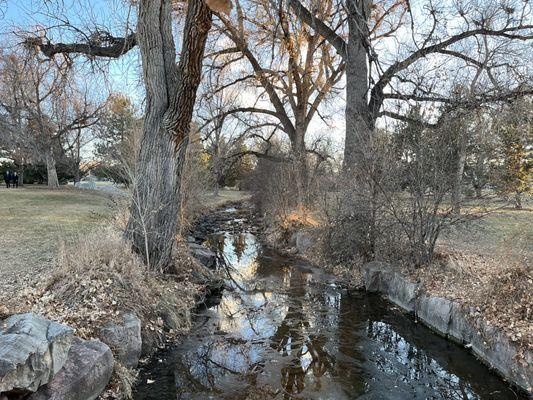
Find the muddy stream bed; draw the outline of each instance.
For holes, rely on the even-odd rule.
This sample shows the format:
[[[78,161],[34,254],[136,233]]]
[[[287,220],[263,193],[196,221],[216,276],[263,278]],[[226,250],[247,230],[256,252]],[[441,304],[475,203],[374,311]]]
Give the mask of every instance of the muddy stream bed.
[[[235,208],[224,210],[225,215],[236,213],[232,221],[217,221],[206,237],[211,245],[222,253],[226,260],[226,283],[229,288],[215,304],[197,313],[191,335],[178,345],[166,349],[155,356],[153,360],[142,372],[134,398],[138,400],[159,399],[377,399],[523,399],[465,349],[438,336],[378,296],[359,292],[350,293],[337,287],[334,278],[300,261],[283,257],[263,246]]]

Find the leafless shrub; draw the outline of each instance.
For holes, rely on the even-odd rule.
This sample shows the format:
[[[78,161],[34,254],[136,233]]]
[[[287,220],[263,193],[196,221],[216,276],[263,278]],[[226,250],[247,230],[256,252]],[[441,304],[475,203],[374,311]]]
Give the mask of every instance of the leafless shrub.
[[[292,164],[264,159],[259,159],[255,170],[252,175],[250,183],[250,187],[253,193],[253,199],[259,210],[263,213],[275,219],[279,218],[283,219],[297,206],[297,189],[294,185],[294,177],[295,173]]]
[[[202,198],[208,187],[207,167],[202,159],[203,149],[198,133],[196,131],[188,148],[182,178],[180,197],[180,208],[178,226],[178,232],[181,234],[186,230],[201,212],[203,208],[203,202]]]
[[[432,260],[436,242],[442,230],[469,217],[456,215],[451,204],[454,186],[455,149],[452,134],[447,127],[429,128],[422,123],[422,118],[415,109],[412,116],[414,122],[401,125],[394,131],[378,131],[373,140],[364,151],[360,151],[360,162],[356,168],[340,177],[336,192],[328,195],[325,207],[327,219],[328,251],[342,261],[354,256],[369,260],[376,259],[407,262],[416,266],[426,265]]]
[[[117,398],[121,400],[128,400],[133,399],[133,388],[137,382],[138,374],[137,372],[124,366],[120,363],[116,362],[114,368],[112,380],[107,391],[103,393],[101,397],[104,399],[113,398]]]

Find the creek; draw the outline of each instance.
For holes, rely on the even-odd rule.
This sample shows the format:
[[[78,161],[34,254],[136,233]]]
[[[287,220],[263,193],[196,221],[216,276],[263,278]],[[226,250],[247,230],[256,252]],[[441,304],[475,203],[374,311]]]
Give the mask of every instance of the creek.
[[[141,383],[136,389],[135,400],[159,399],[400,399],[524,399],[465,349],[435,334],[378,296],[360,292],[349,292],[338,287],[335,278],[299,260],[285,257],[262,245],[256,236],[243,225],[242,229],[228,228],[232,224],[221,223],[207,237],[210,244],[224,255],[226,262],[226,289],[215,304],[197,313],[190,336],[160,353],[141,375]]]

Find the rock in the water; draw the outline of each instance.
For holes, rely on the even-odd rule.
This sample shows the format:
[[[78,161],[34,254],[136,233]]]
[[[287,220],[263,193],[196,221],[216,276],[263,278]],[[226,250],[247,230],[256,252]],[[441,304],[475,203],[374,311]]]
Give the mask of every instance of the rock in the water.
[[[191,255],[195,258],[202,264],[208,268],[212,269],[216,268],[217,262],[217,255],[212,251],[206,247],[198,244],[193,243],[189,243],[189,247],[191,252]]]
[[[112,348],[118,360],[125,366],[131,368],[136,368],[142,351],[141,324],[141,320],[131,313],[123,314],[123,325],[118,325],[111,323],[102,329],[100,335],[101,340]]]
[[[68,327],[54,322],[32,313],[13,315],[0,324],[0,392],[9,392],[14,390],[21,392],[35,392],[40,386],[49,382],[58,372],[66,362],[73,337],[73,330]]]
[[[28,400],[94,400],[101,394],[109,382],[113,371],[114,363],[112,352],[106,344],[97,340],[91,341],[85,341],[78,338],[74,338],[66,363],[58,374],[46,385],[42,387],[35,393],[30,396]]]

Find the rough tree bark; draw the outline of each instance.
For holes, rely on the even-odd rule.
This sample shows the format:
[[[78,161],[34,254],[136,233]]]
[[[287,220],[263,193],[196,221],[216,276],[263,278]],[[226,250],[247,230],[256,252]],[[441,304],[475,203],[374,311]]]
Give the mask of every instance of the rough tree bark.
[[[22,187],[24,184],[24,165],[22,164],[20,164],[18,168],[18,183],[19,187]]]
[[[53,189],[59,188],[59,184],[57,172],[56,167],[55,157],[53,153],[53,148],[51,147],[47,150],[46,156],[47,178],[47,182],[48,188]]]
[[[136,167],[130,218],[124,235],[132,242],[133,247],[151,268],[163,270],[171,263],[171,251],[174,243],[178,218],[181,179],[197,88],[200,82],[205,45],[212,21],[212,13],[204,0],[189,0],[183,35],[182,53],[176,67],[176,50],[172,35],[171,0],[140,0],[137,31],[126,38],[114,38],[112,46],[103,46],[97,43],[71,44],[45,42],[39,38],[27,40],[29,44],[38,45],[43,53],[49,57],[59,53],[80,53],[95,57],[119,57],[138,45],[141,51],[143,71],[146,89],[146,107],[141,148]],[[227,11],[230,7],[228,0],[211,2],[215,10]]]
[[[142,0],[139,6],[139,17],[136,37],[142,56],[143,72],[146,89],[146,112],[143,129],[143,138],[136,170],[130,219],[125,234],[132,241],[134,249],[141,255],[150,267],[163,270],[171,263],[171,253],[177,228],[181,179],[190,128],[192,113],[201,76],[202,63],[207,36],[211,25],[212,13],[203,0],[189,1],[181,55],[177,70],[175,65],[176,50],[172,34],[171,0]]]
[[[374,127],[374,122],[368,105],[369,87],[370,83],[369,77],[367,49],[369,45],[368,18],[370,14],[370,0],[347,0],[347,6],[349,14],[348,18],[349,34],[346,50],[346,133],[344,155],[344,168],[346,172],[355,168],[358,162],[369,155],[371,138]]]

